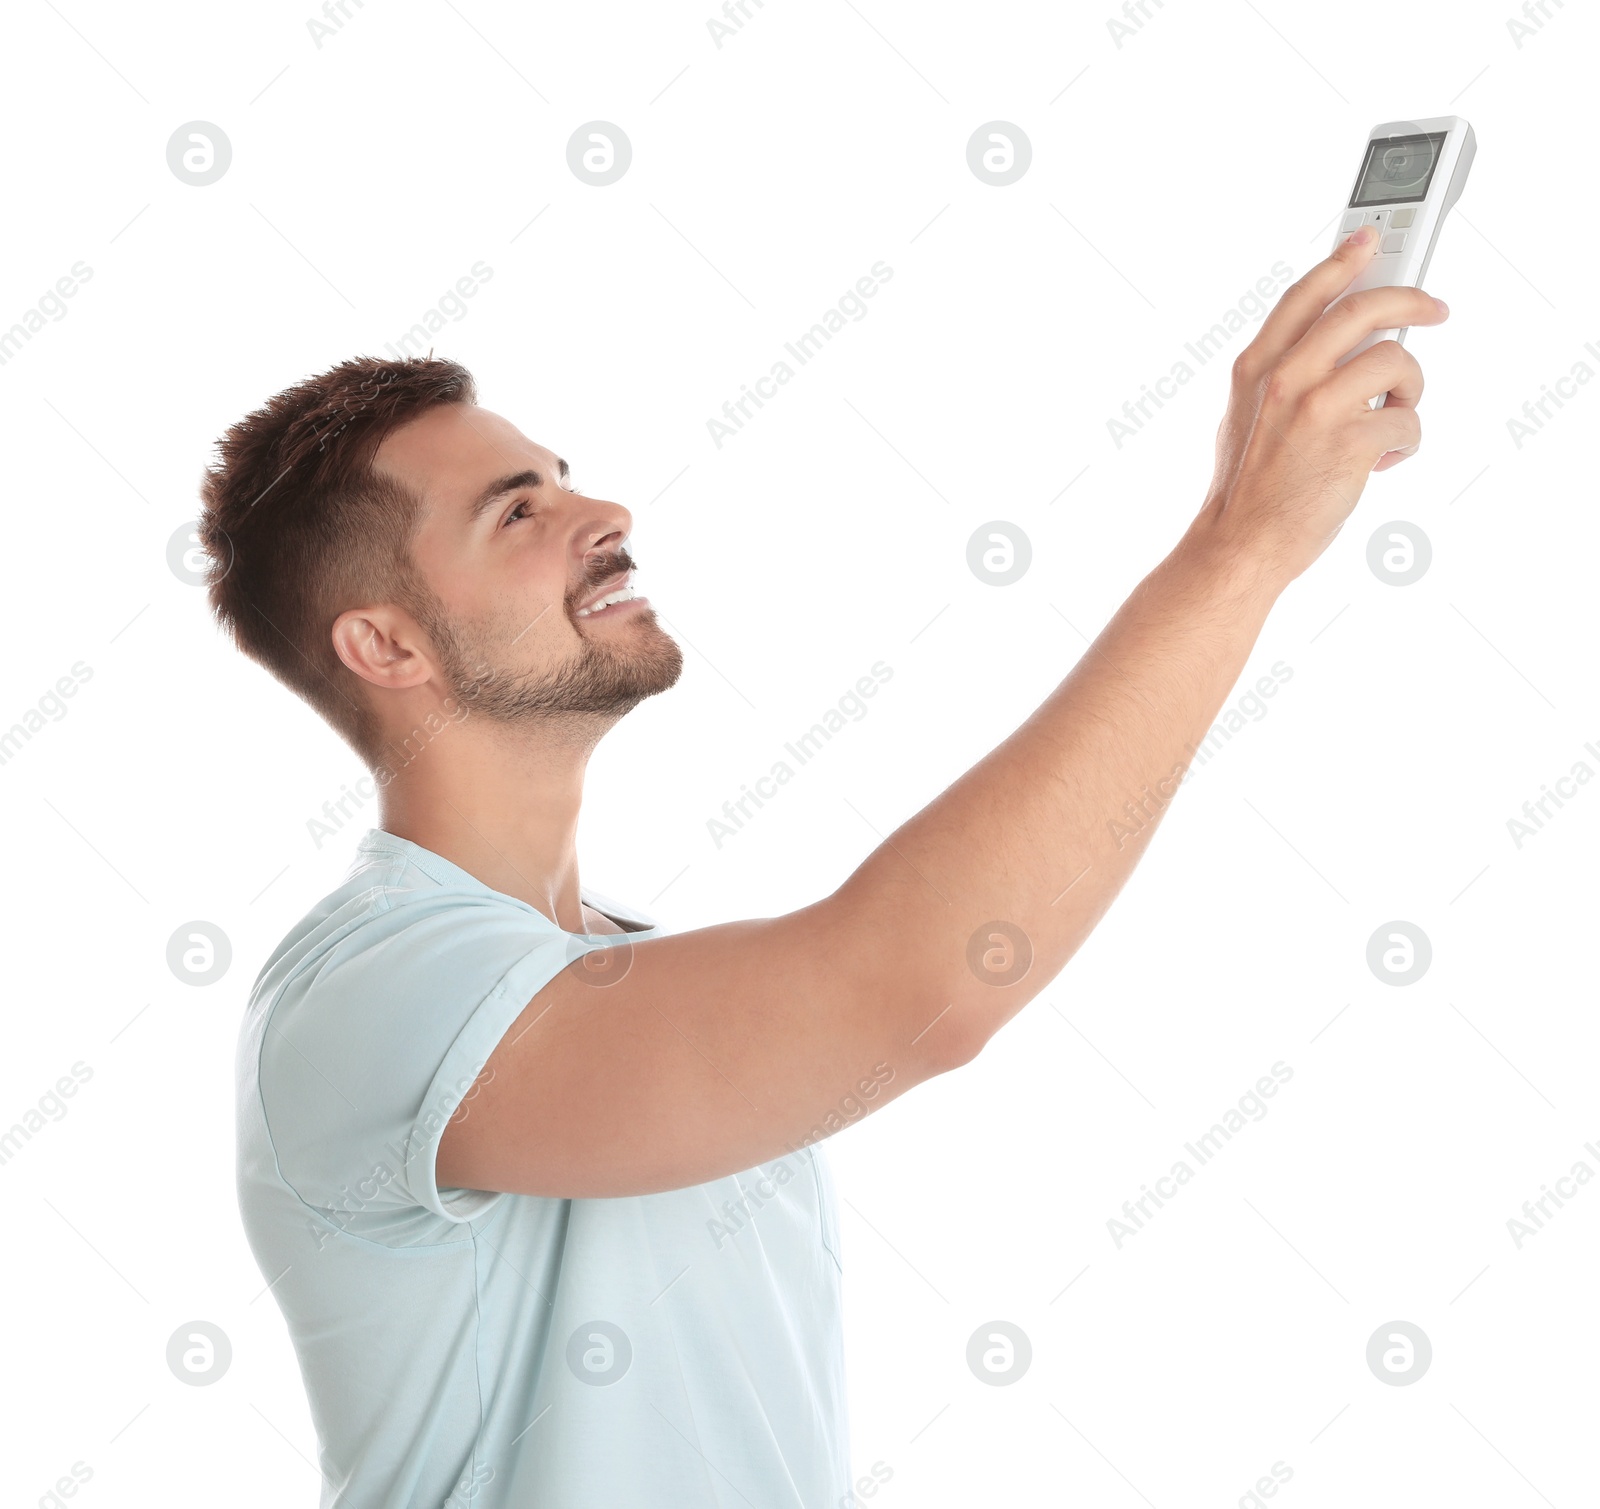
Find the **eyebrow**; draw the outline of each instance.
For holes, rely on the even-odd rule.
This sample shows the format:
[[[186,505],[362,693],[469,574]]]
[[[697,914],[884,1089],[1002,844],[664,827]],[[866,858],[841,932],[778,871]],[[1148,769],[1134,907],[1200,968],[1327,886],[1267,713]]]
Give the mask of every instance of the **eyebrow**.
[[[543,474],[534,469],[526,469],[495,480],[482,490],[470,506],[467,517],[468,524],[474,523],[498,501],[513,492],[531,488],[537,488],[543,485]],[[565,483],[569,480],[570,470],[567,461],[557,457],[557,464],[561,481]]]

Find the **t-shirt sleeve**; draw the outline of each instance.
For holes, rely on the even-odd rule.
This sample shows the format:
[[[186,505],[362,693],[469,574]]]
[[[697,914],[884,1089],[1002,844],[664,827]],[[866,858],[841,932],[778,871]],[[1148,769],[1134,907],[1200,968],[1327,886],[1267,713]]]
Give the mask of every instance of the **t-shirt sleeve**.
[[[429,1227],[472,1220],[501,1198],[497,1193],[437,1187],[435,1169],[439,1141],[498,1043],[533,996],[585,946],[534,911],[498,897],[438,890],[402,893],[341,928],[335,919],[327,945],[311,952],[282,988],[265,1021],[260,1043],[259,1076],[263,1110],[280,1175],[301,1200],[338,1229],[386,1243],[427,1241]]]

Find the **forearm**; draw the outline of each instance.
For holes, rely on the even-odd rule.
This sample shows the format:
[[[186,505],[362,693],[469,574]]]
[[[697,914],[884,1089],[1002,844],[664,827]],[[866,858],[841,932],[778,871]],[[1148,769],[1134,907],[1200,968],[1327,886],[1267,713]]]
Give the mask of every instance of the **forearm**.
[[[440,1181],[461,1186],[567,1197],[649,1194],[744,1170],[824,1134],[967,1058],[1057,974],[1115,899],[1239,674],[1279,591],[1314,560],[1346,520],[1375,464],[1416,449],[1421,369],[1398,342],[1384,340],[1342,366],[1339,359],[1372,331],[1438,322],[1443,311],[1421,290],[1379,286],[1331,303],[1375,253],[1373,239],[1349,243],[1291,287],[1235,362],[1208,501],[1176,550],[1142,582],[1066,680],[1017,731],[896,832],[832,895],[788,914],[673,933],[585,956],[597,970],[563,969],[531,999],[478,1078],[470,1116],[453,1119],[440,1144]]]
[[[1138,862],[1194,753],[1235,683],[1282,584],[1278,574],[1225,541],[1217,518],[1204,511],[1177,548],[1140,584],[1066,679],[1020,728],[877,848],[832,899],[876,938],[890,1009],[910,1013],[899,1026],[929,1035],[920,1048],[959,1063],[1050,982],[1095,927]],[[1025,973],[1010,980],[1030,952]]]

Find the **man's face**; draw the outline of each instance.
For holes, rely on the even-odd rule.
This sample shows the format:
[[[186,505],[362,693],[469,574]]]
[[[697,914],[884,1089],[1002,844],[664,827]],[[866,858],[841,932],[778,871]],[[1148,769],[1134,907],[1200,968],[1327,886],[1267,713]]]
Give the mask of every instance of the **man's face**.
[[[386,436],[373,461],[376,469],[404,481],[426,501],[411,554],[432,602],[419,613],[455,697],[499,722],[544,719],[565,713],[620,717],[646,697],[672,687],[682,670],[682,653],[642,596],[602,606],[614,593],[631,591],[632,561],[624,546],[633,525],[627,509],[576,491],[565,460],[531,441],[505,419],[477,406],[449,405],[433,409]]]

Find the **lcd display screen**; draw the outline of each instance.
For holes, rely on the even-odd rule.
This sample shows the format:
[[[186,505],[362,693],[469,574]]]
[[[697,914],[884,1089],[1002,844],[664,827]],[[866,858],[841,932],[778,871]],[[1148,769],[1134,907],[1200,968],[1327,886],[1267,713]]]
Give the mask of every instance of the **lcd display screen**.
[[[1372,139],[1349,207],[1357,207],[1419,201],[1426,196],[1447,133],[1442,132]]]

